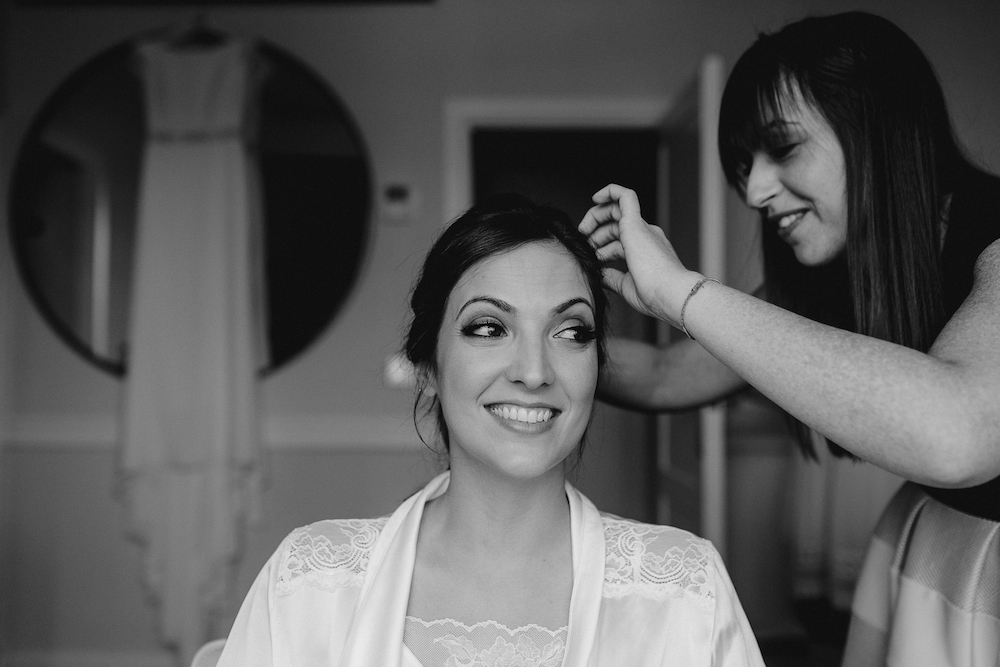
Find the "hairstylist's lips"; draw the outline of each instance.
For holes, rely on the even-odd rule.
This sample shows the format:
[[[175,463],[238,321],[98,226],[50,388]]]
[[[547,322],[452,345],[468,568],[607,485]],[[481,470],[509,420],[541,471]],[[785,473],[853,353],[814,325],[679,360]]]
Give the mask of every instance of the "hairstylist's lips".
[[[779,236],[786,240],[795,228],[809,211],[807,208],[800,208],[775,214],[767,217],[767,222],[776,225]]]
[[[539,404],[525,405],[514,403],[495,403],[484,406],[499,424],[518,433],[534,434],[543,432],[551,428],[555,419],[562,412],[553,406]]]

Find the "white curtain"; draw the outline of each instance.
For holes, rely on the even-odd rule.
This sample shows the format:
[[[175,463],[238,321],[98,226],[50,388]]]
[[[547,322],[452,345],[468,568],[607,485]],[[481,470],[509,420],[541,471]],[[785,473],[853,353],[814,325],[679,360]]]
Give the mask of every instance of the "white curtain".
[[[901,478],[870,464],[835,458],[829,453],[825,440],[813,431],[813,446],[819,457],[819,463],[795,455],[793,501],[795,568],[795,596],[801,598],[825,597],[838,609],[849,610],[858,573],[874,527],[891,497],[903,482]]]
[[[186,664],[202,641],[227,630],[216,626],[228,599],[233,567],[239,556],[246,519],[255,513],[259,487],[256,369],[261,355],[260,202],[257,171],[248,151],[246,118],[252,96],[252,44],[228,39],[220,44],[180,49],[165,42],[145,43],[137,47],[146,98],[148,137],[142,168],[120,454],[120,489],[128,515],[130,533],[144,546],[144,580],[159,609],[160,634],[164,643],[177,651],[179,664]]]

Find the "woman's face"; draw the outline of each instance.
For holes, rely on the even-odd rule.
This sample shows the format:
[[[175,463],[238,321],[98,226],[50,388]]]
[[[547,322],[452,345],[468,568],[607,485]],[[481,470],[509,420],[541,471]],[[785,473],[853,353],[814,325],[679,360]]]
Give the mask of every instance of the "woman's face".
[[[745,199],[748,205],[760,210],[767,225],[776,225],[778,236],[791,246],[799,262],[808,266],[822,265],[834,259],[845,248],[847,235],[846,174],[843,150],[832,129],[823,117],[805,102],[797,90],[792,98],[783,100],[784,116],[773,120],[769,126],[773,133],[769,149],[756,152],[746,181]]]
[[[431,382],[438,394],[449,435],[452,470],[468,465],[489,473],[520,479],[563,474],[561,463],[581,441],[590,417],[597,383],[598,364],[593,297],[586,280],[574,257],[557,243],[533,242],[480,261],[462,276],[449,296],[438,339],[436,365]]]

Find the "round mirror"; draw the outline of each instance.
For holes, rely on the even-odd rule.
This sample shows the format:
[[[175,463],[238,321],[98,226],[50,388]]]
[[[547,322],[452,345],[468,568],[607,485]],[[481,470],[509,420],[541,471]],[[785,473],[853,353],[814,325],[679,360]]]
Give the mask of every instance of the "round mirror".
[[[49,98],[30,127],[17,156],[11,180],[9,225],[16,261],[27,290],[49,324],[74,349],[101,368],[118,375],[126,373],[129,309],[141,161],[147,134],[142,83],[136,64],[136,43],[126,42],[103,52],[74,72]],[[313,343],[332,321],[353,285],[364,253],[372,198],[370,169],[364,145],[346,108],[322,80],[301,62],[274,46],[257,41],[254,50],[260,72],[248,113],[253,118],[250,145],[258,166],[263,207],[263,309],[264,373],[278,369]]]

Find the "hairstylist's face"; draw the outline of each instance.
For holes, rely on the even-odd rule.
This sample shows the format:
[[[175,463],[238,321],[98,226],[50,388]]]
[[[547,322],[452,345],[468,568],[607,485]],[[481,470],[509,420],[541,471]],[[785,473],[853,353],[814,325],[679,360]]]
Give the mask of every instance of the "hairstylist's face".
[[[847,233],[846,176],[843,151],[831,127],[819,113],[805,103],[797,91],[792,99],[783,100],[784,116],[773,119],[769,126],[774,133],[768,149],[756,152],[746,181],[746,201],[749,206],[759,209],[767,225],[776,225],[778,236],[791,246],[799,262],[809,266],[823,265],[833,259],[845,248]]]
[[[480,261],[464,274],[450,294],[439,335],[433,384],[436,388],[449,433],[451,468],[474,467],[486,474],[524,480],[549,475],[564,475],[561,463],[580,443],[591,413],[597,381],[597,346],[594,336],[593,298],[586,280],[574,257],[556,243],[534,242]]]

